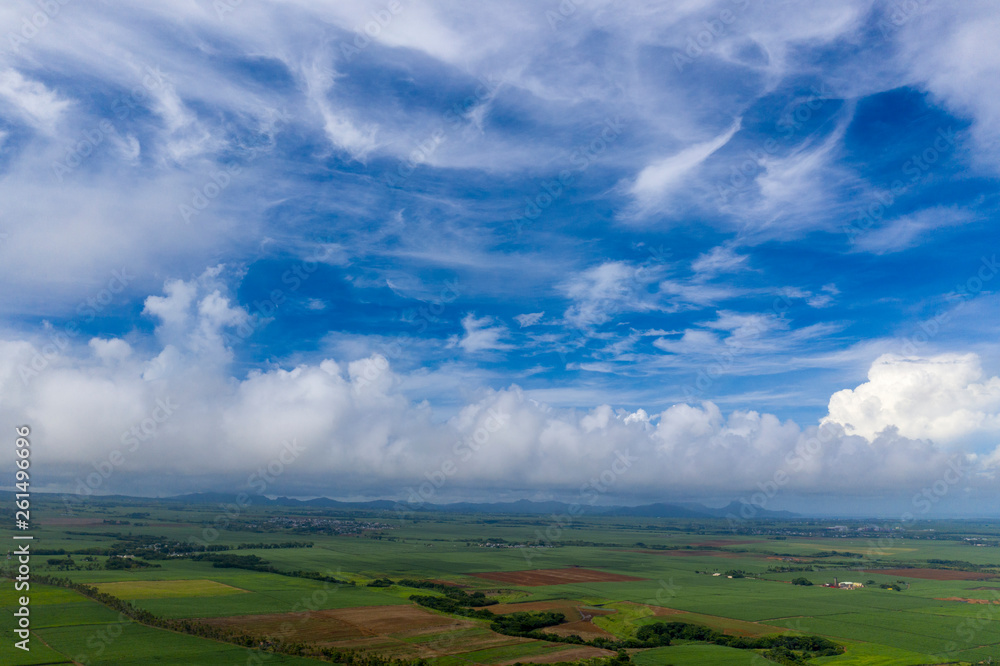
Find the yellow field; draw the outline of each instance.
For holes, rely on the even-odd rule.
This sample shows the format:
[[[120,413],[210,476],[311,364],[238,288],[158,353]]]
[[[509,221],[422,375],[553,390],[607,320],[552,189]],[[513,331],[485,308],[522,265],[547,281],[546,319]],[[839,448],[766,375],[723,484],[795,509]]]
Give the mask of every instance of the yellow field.
[[[846,646],[846,653],[841,656],[816,658],[810,662],[818,666],[822,664],[828,664],[832,666],[907,666],[940,663],[940,660],[933,656],[882,645],[868,643],[847,641],[839,641]]]
[[[192,597],[209,596],[219,596],[244,593],[248,591],[206,579],[195,580],[134,581],[128,581],[101,583],[94,585],[98,590],[125,600],[140,599]]]

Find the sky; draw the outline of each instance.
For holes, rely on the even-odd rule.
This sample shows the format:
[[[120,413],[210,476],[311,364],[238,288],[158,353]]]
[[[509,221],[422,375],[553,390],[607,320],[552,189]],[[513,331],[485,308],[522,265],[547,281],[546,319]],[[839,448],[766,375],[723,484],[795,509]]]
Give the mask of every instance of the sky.
[[[109,492],[154,496],[203,491],[425,502],[555,499],[592,505],[684,501],[889,517],[995,514],[1000,453],[1000,396],[998,180],[1000,173],[1000,12],[992,2],[535,1],[381,0],[373,2],[174,0],[155,3],[15,0],[0,5],[0,375],[0,424],[31,427],[34,487],[76,499]],[[13,473],[13,452],[0,470]]]

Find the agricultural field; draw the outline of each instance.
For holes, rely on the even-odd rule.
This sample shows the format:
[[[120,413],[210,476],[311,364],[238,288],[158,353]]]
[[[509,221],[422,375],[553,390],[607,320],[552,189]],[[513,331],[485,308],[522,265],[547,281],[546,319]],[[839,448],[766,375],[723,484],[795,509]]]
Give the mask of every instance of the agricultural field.
[[[1000,661],[1000,529],[991,523],[949,521],[874,528],[870,523],[762,521],[732,529],[724,520],[577,517],[553,530],[553,517],[410,512],[404,521],[393,512],[252,506],[228,517],[218,505],[118,498],[92,499],[69,508],[53,497],[38,501],[29,592],[16,592],[10,579],[0,589],[3,639],[0,656],[2,664],[360,664],[505,665],[538,663],[645,664],[762,664],[869,665],[974,664]],[[15,648],[19,596],[30,596],[30,653]],[[801,647],[809,636],[829,641],[816,648]],[[857,590],[832,587],[833,581],[859,583]],[[4,559],[5,575],[14,575],[16,559]],[[668,645],[651,646],[669,631]]]

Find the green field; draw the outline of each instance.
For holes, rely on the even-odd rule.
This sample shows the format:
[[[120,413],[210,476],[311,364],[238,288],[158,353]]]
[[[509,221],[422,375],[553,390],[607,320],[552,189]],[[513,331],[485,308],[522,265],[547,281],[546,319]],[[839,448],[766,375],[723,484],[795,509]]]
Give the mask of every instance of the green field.
[[[142,626],[75,592],[44,585],[32,585],[30,592],[32,616],[32,634],[29,653],[13,647],[13,632],[7,631],[0,649],[0,664],[18,664],[77,663],[95,665],[125,664],[139,666],[143,664],[228,664],[247,663],[250,651],[231,645]],[[11,620],[16,593],[6,584],[0,597],[4,616]],[[308,664],[317,662],[274,654],[269,664]]]
[[[722,664],[737,666],[752,666],[761,664],[761,658],[755,653],[748,654],[747,651],[712,645],[679,645],[661,648],[656,648],[637,654],[632,661],[639,666],[662,666],[666,664],[683,664],[687,666],[716,666]]]
[[[412,514],[403,522],[394,513],[251,506],[236,518],[220,521],[218,506],[118,499],[90,500],[67,515],[63,503],[37,498],[38,519],[31,563],[31,653],[13,648],[18,596],[8,579],[0,592],[4,637],[0,653],[2,664],[249,664],[344,663],[346,653],[441,666],[590,659],[609,664],[617,651],[556,641],[552,634],[524,638],[496,633],[489,620],[415,605],[411,595],[443,596],[443,582],[511,606],[511,612],[558,608],[565,618],[552,632],[591,640],[633,641],[644,626],[676,621],[700,626],[730,637],[819,636],[844,647],[835,657],[798,653],[799,663],[849,665],[973,664],[1000,657],[1000,548],[970,546],[972,536],[996,544],[1000,528],[990,523],[952,521],[911,525],[908,529],[872,532],[864,523],[846,523],[847,529],[832,533],[824,523],[760,522],[733,533],[724,522],[636,518],[578,517],[559,529],[559,537],[539,548],[537,534],[551,525],[545,516]],[[626,649],[632,664],[778,664],[766,649],[677,639],[668,647]],[[112,597],[89,598],[87,590],[40,584],[40,575],[65,579],[58,584],[86,585]],[[835,579],[866,584],[856,591],[821,586]],[[490,572],[517,572],[508,584],[475,575]],[[134,618],[121,613],[115,603],[128,603]],[[146,611],[160,624],[133,619]],[[299,643],[309,658],[287,653]],[[400,584],[406,579],[418,581],[422,588]],[[814,585],[790,584],[803,576]],[[233,644],[240,631],[249,643]],[[602,580],[617,575],[639,580]]]

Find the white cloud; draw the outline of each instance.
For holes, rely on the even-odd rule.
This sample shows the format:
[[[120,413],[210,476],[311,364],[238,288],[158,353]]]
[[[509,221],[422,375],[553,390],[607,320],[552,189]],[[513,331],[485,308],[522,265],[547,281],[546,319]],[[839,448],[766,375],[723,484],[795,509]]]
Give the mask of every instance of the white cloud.
[[[713,285],[700,282],[688,282],[673,280],[665,280],[659,283],[659,292],[668,297],[677,309],[683,306],[705,306],[714,305],[724,301],[736,298],[746,293],[744,289],[726,284]]]
[[[308,252],[304,253],[304,260],[309,261],[327,264],[333,266],[347,266],[350,262],[349,250],[343,245],[338,243],[321,243],[313,247],[309,248]]]
[[[106,363],[114,361],[121,362],[127,359],[132,354],[132,349],[126,341],[119,339],[108,339],[94,338],[89,341],[89,345],[93,351],[95,356]]]
[[[53,134],[58,124],[70,105],[70,101],[62,98],[54,91],[49,89],[42,83],[25,78],[21,73],[13,69],[0,70],[0,97],[20,115],[22,119],[44,134]]]
[[[972,221],[977,218],[972,212],[951,207],[932,207],[907,215],[889,220],[880,226],[857,234],[853,238],[854,245],[857,250],[878,254],[886,254],[901,251],[916,245],[937,229],[961,225]]]
[[[836,162],[841,152],[843,137],[854,115],[854,105],[850,102],[841,112],[836,126],[829,134],[821,139],[806,141],[786,155],[768,155],[759,160],[760,171],[755,180],[759,195],[754,212],[757,225],[765,228],[780,221],[782,231],[795,231],[803,228],[831,226],[831,214],[840,189],[848,182],[852,182],[856,178]],[[732,212],[741,212],[737,206]]]
[[[464,27],[469,27],[468,9],[460,5],[445,7],[431,3],[390,3],[379,0],[347,3],[335,2],[317,3],[306,0],[297,4],[311,11],[316,11],[324,21],[339,25],[351,32],[345,44],[352,46],[374,42],[393,47],[418,50],[436,59],[461,63],[475,51],[489,44],[475,39]],[[482,11],[490,11],[484,7]]]
[[[699,255],[692,263],[692,269],[699,277],[706,278],[720,274],[733,273],[746,267],[749,259],[748,255],[737,254],[732,247],[721,245],[712,248],[709,252]]]
[[[377,130],[377,126],[370,124],[359,126],[347,116],[346,112],[337,108],[331,98],[335,89],[336,74],[329,65],[323,64],[318,59],[303,66],[301,71],[301,75],[306,85],[306,94],[311,104],[322,117],[323,127],[327,137],[335,147],[347,151],[353,159],[362,160],[376,147],[375,137]]]
[[[716,320],[705,324],[709,328],[728,332],[733,339],[738,341],[755,338],[780,329],[787,329],[789,325],[774,314],[763,315],[759,314],[749,314],[723,310],[718,312]]]
[[[532,326],[538,323],[544,315],[544,310],[543,312],[527,313],[516,315],[514,318],[522,328]]]
[[[238,330],[240,334],[251,332],[254,321],[245,308],[231,303],[222,275],[226,269],[222,264],[204,271],[198,278],[188,281],[176,280],[168,281],[164,286],[165,296],[151,296],[146,299],[143,314],[160,319],[155,332],[160,342],[178,349],[202,362],[211,361],[220,362],[229,361],[231,354],[224,336]]]
[[[721,354],[732,355],[744,354],[772,349],[775,345],[773,338],[777,332],[788,329],[788,324],[774,315],[748,314],[722,310],[718,312],[715,320],[701,323],[702,329],[686,329],[679,339],[659,338],[653,342],[654,346],[664,351],[675,354],[704,356]],[[785,334],[781,336],[786,343],[790,342],[791,335]],[[723,331],[726,335],[723,339],[714,331]]]
[[[327,308],[327,304],[324,300],[315,298],[309,298],[306,302],[305,306],[308,310],[319,311],[325,310]]]
[[[822,323],[793,328],[788,320],[775,314],[748,313],[720,310],[714,320],[699,322],[693,327],[658,338],[653,341],[653,346],[667,354],[656,357],[656,361],[675,368],[684,367],[734,376],[756,376],[787,372],[794,355],[815,350],[817,340],[824,339],[839,328],[836,324]]]
[[[925,358],[884,354],[873,363],[868,373],[868,381],[856,388],[839,391],[831,397],[826,422],[840,424],[848,432],[873,440],[887,428],[894,428],[904,437],[919,439],[927,438],[945,445],[996,437],[1000,430],[1000,377],[985,377],[977,354],[946,354]]]
[[[603,324],[619,313],[658,310],[654,297],[646,291],[647,285],[655,281],[657,271],[625,262],[617,261],[600,264],[575,275],[560,286],[563,291],[574,303],[564,313],[567,323],[582,328]]]
[[[343,494],[365,492],[403,498],[448,460],[456,466],[444,489],[423,499],[433,502],[451,492],[481,492],[485,489],[576,493],[585,482],[620,460],[620,486],[611,490],[634,495],[733,493],[753,491],[782,471],[789,479],[783,489],[794,492],[857,492],[910,487],[934,478],[948,459],[946,451],[893,430],[859,437],[855,427],[829,423],[823,431],[752,411],[736,411],[725,417],[715,404],[676,405],[652,416],[642,408],[631,412],[603,405],[587,410],[556,409],[526,398],[519,387],[483,391],[443,422],[427,403],[411,403],[399,390],[402,379],[379,353],[347,362],[331,360],[253,371],[243,377],[230,376],[229,348],[206,344],[245,322],[245,309],[232,303],[218,284],[219,272],[214,268],[195,280],[167,283],[164,296],[147,298],[147,313],[159,320],[157,335],[162,351],[144,351],[119,339],[102,339],[60,350],[24,382],[19,374],[31,364],[38,342],[0,340],[0,427],[27,421],[46,446],[36,451],[40,487],[70,491],[117,449],[125,459],[97,491],[150,493],[246,486],[250,473],[276,457],[291,440],[301,452],[269,490],[276,492]],[[915,384],[938,388],[912,392],[932,401],[950,400],[936,410],[933,429],[961,422],[969,401],[994,411],[1000,396],[1000,378],[976,385],[981,373],[970,356],[923,363],[929,378]],[[489,318],[466,317],[469,332],[491,330]],[[495,347],[498,338],[479,338],[474,348]],[[130,432],[145,436],[131,449]],[[721,328],[740,330],[736,320]],[[164,372],[148,374],[157,365]]]
[[[835,298],[840,292],[836,285],[831,283],[821,286],[820,293],[812,294],[806,294],[806,301],[809,306],[815,308],[824,308],[834,304]]]
[[[503,325],[492,325],[497,322],[493,317],[487,316],[477,318],[472,312],[463,317],[462,323],[465,333],[462,337],[454,336],[449,341],[449,346],[458,346],[470,353],[511,349],[513,346],[501,340],[510,333]]]
[[[643,212],[661,202],[679,188],[692,173],[709,157],[727,143],[740,128],[741,122],[738,118],[725,132],[709,140],[692,145],[668,157],[660,159],[646,166],[637,176],[630,189],[630,193],[636,200]]]
[[[1000,48],[996,36],[1000,31],[1000,19],[992,2],[985,1],[921,6],[918,10],[906,13],[906,22],[894,36],[899,49],[899,61],[913,81],[928,90],[954,113],[972,119],[971,136],[978,149],[972,153],[973,160],[982,168],[995,174],[1000,153],[1000,102],[995,95],[983,93],[994,88],[1000,61]]]
[[[626,424],[635,422],[640,423],[648,423],[651,419],[645,410],[640,408],[633,413],[627,413],[622,421]]]
[[[138,175],[131,170],[83,173],[92,164],[89,160],[59,183],[52,172],[52,165],[65,159],[65,150],[51,142],[11,156],[10,170],[0,181],[0,197],[4,202],[6,218],[17,223],[5,225],[10,238],[0,245],[0,279],[19,287],[0,293],[4,309],[11,312],[35,312],[43,304],[50,316],[73,314],[79,303],[98,295],[115,273],[124,270],[132,279],[115,294],[115,307],[127,299],[155,290],[162,275],[200,271],[213,258],[239,256],[258,234],[263,209],[244,210],[248,192],[258,185],[258,172],[249,167],[231,179],[229,186],[186,224],[179,211],[181,205],[191,206],[193,191],[203,189],[215,169],[198,173],[170,170]],[[95,165],[102,158],[94,155],[89,158]]]
[[[717,335],[709,331],[688,329],[676,341],[665,338],[658,338],[652,343],[656,347],[664,351],[675,354],[710,354],[718,351],[721,347],[721,342]]]
[[[144,313],[156,316],[161,320],[161,325],[173,333],[174,331],[181,332],[186,330],[191,314],[190,310],[197,293],[197,284],[180,280],[167,281],[164,287],[165,296],[149,296],[145,302]]]

